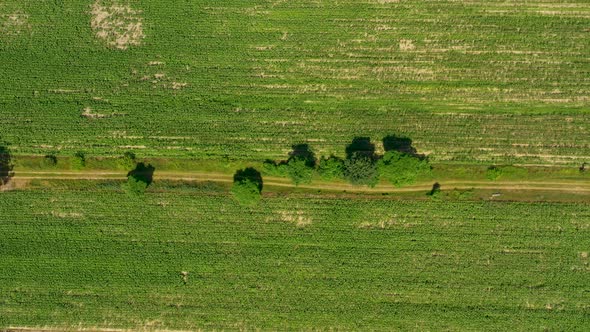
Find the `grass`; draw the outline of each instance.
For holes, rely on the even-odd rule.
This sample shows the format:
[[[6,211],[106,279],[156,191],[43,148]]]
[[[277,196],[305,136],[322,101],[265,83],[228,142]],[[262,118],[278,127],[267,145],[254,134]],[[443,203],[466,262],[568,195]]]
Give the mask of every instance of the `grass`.
[[[144,39],[125,50],[114,49],[96,37],[91,27],[91,2],[78,0],[65,2],[5,0],[0,7],[0,24],[16,13],[24,23],[8,27],[12,33],[1,34],[0,73],[5,79],[0,82],[0,105],[5,119],[0,123],[1,138],[11,143],[17,154],[44,154],[57,150],[69,156],[80,150],[88,154],[117,155],[130,150],[153,157],[259,160],[283,157],[293,143],[309,142],[319,154],[343,153],[344,146],[357,136],[368,136],[377,142],[390,133],[411,137],[420,152],[427,152],[438,162],[559,164],[576,165],[588,160],[588,51],[586,26],[590,11],[583,1],[557,2],[490,1],[466,4],[454,1],[387,2],[350,0],[325,3],[314,1],[285,2],[228,0],[221,3],[199,0],[176,6],[154,0],[131,3],[142,20]]]
[[[372,197],[340,198],[316,197],[296,193],[264,198],[258,207],[248,208],[236,205],[223,187],[205,186],[150,193],[141,199],[133,200],[120,191],[106,187],[101,190],[85,188],[74,190],[50,189],[2,193],[0,229],[0,326],[28,326],[184,329],[427,329],[522,330],[555,329],[581,330],[590,323],[585,292],[588,269],[587,246],[590,210],[587,204],[403,201]],[[186,283],[181,273],[188,272]]]

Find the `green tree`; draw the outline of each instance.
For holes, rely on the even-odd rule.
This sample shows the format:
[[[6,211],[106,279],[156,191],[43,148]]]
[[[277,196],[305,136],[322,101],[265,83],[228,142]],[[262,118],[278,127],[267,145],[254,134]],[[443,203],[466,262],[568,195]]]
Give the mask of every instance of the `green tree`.
[[[344,174],[344,164],[343,160],[333,155],[327,158],[323,157],[320,159],[317,171],[321,178],[325,180],[330,180],[339,179],[343,178]]]
[[[344,176],[352,185],[365,185],[373,187],[378,183],[378,173],[377,166],[374,159],[366,154],[361,152],[354,152],[344,162]]]
[[[302,157],[293,157],[288,161],[286,169],[288,175],[296,186],[303,183],[310,183],[312,179],[314,168],[309,163],[307,159]]]
[[[132,152],[128,151],[123,154],[123,155],[119,162],[120,166],[124,169],[130,169],[135,167],[137,163],[136,159],[136,155]]]
[[[261,175],[255,168],[247,168],[243,170],[239,170],[235,173],[233,185],[231,191],[234,198],[240,205],[249,206],[254,206],[260,201],[263,184]]]
[[[153,174],[155,170],[153,166],[148,164],[147,167],[144,163],[140,163],[136,165],[135,169],[129,172],[127,177],[128,179],[123,188],[129,195],[134,196],[140,195],[144,194],[148,186],[152,183],[153,179]]]
[[[380,176],[386,179],[395,186],[398,187],[415,183],[418,177],[429,175],[431,168],[427,160],[424,160],[409,154],[408,154],[392,150],[385,153],[385,155],[378,161],[378,168]]]

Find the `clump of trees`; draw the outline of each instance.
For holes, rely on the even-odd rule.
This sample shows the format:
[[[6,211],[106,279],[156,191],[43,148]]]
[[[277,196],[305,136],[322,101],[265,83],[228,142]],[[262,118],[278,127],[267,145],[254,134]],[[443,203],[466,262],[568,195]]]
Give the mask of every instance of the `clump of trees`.
[[[72,161],[72,168],[75,169],[79,170],[84,168],[86,165],[86,158],[84,153],[79,151],[74,154],[74,157]]]
[[[255,169],[250,167],[242,170],[238,170],[234,175],[233,184],[231,191],[234,198],[240,205],[247,206],[254,206],[260,201],[263,183],[261,174]]]
[[[344,179],[354,185],[364,185],[374,187],[382,178],[399,187],[414,183],[421,177],[429,176],[431,168],[426,157],[418,154],[415,148],[411,146],[412,139],[391,135],[384,138],[383,145],[386,151],[384,155],[376,154],[375,146],[368,137],[356,137],[345,149],[346,157],[343,159],[332,155],[328,157],[322,156],[318,161],[308,144],[294,145],[288,160],[279,162],[269,161],[264,162],[263,173],[272,176],[289,176],[295,185],[311,182],[315,175],[324,180]]]
[[[127,182],[123,185],[123,189],[131,196],[138,196],[143,195],[148,187],[153,181],[153,176],[155,169],[151,164],[146,165],[142,162],[137,164],[135,168],[127,174]]]

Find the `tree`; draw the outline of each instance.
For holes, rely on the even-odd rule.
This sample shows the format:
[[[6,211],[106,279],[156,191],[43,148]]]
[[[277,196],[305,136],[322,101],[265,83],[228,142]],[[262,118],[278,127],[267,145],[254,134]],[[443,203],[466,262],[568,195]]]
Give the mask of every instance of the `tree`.
[[[344,176],[352,185],[367,185],[373,188],[378,182],[378,173],[376,164],[373,158],[365,153],[358,151],[354,151],[344,162]]]
[[[143,162],[137,164],[135,169],[129,172],[127,176],[128,179],[126,184],[124,186],[125,191],[130,195],[134,195],[135,196],[144,194],[147,188],[153,181],[153,174],[155,170],[153,166],[148,164],[147,167]]]
[[[263,188],[263,183],[261,175],[256,169],[250,167],[243,170],[239,170],[235,173],[233,185],[231,191],[233,196],[240,205],[249,206],[254,206],[260,201],[262,188]]]
[[[320,159],[317,171],[322,179],[327,180],[341,179],[344,175],[344,163],[342,159],[332,155],[329,158],[323,157]]]
[[[422,160],[415,156],[394,150],[390,150],[378,161],[378,168],[380,176],[386,179],[395,186],[398,187],[415,183],[418,177],[430,174],[431,168],[427,160]]]
[[[136,159],[136,155],[132,152],[128,151],[126,152],[125,152],[120,160],[120,166],[124,169],[129,169],[135,167],[137,163]]]
[[[310,183],[312,179],[314,168],[308,162],[305,158],[297,156],[299,157],[293,157],[287,162],[287,166],[286,168],[287,174],[291,179],[296,186],[302,183]]]

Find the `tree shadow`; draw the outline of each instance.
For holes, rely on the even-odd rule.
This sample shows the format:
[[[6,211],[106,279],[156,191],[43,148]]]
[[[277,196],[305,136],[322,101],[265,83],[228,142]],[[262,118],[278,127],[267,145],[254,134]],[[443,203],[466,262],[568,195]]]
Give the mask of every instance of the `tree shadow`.
[[[349,159],[355,154],[359,154],[370,157],[375,160],[375,145],[371,142],[369,137],[355,137],[352,141],[346,148],[346,158]]]
[[[251,167],[249,167],[242,170],[238,170],[234,175],[233,179],[234,183],[242,182],[243,181],[247,180],[256,183],[258,187],[259,191],[262,191],[263,185],[263,180],[260,172],[255,169]]]
[[[437,182],[435,183],[434,183],[431,190],[428,194],[430,196],[434,196],[440,192],[441,190],[441,185]]]
[[[313,152],[308,144],[297,144],[292,146],[292,150],[289,154],[289,160],[296,159],[304,159],[307,166],[311,167],[315,167],[316,161],[316,157],[314,152]]]
[[[154,167],[150,164],[146,165],[142,162],[141,162],[136,165],[136,167],[132,171],[128,172],[127,177],[132,177],[145,183],[146,183],[148,187],[153,181],[153,175],[155,171],[155,167]]]
[[[12,158],[9,150],[6,146],[0,145],[0,185],[7,184],[13,175],[13,169]]]
[[[396,151],[407,154],[422,160],[427,157],[423,154],[418,154],[416,148],[412,146],[412,139],[406,137],[393,135],[389,135],[383,138],[383,145],[385,152],[392,151]]]

